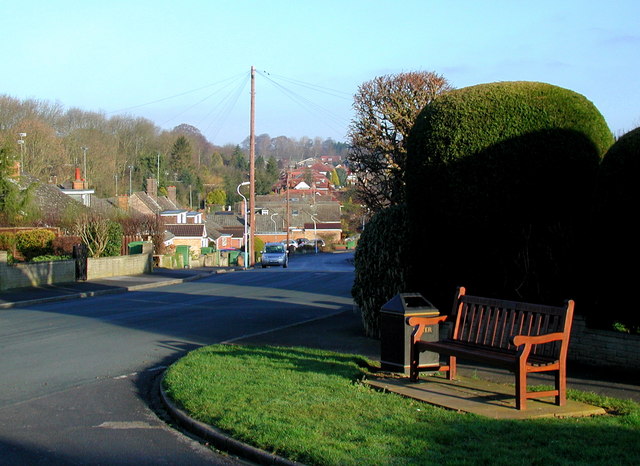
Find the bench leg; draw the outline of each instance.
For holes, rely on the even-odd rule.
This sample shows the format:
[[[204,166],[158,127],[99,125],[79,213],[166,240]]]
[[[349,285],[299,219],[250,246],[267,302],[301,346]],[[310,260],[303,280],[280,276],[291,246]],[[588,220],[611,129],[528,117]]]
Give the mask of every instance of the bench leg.
[[[526,410],[527,394],[527,374],[526,370],[518,370],[516,374],[516,409],[521,410]]]
[[[556,372],[555,377],[555,386],[558,394],[555,398],[556,404],[559,406],[566,406],[566,374],[562,368]]]
[[[417,382],[419,377],[418,365],[419,353],[415,349],[415,345],[412,344],[410,348],[410,360],[409,377],[411,382]]]
[[[456,360],[457,362],[456,356],[449,356],[449,369],[448,374],[447,376],[448,380],[453,380],[456,378],[457,374],[457,369]]]

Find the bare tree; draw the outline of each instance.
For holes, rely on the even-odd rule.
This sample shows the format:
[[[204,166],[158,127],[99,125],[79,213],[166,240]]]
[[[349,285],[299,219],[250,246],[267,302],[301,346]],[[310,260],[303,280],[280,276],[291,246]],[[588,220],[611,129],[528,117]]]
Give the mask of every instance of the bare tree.
[[[406,139],[420,111],[438,95],[448,91],[451,87],[445,78],[432,72],[420,71],[381,76],[361,84],[354,98],[355,117],[352,121],[349,130],[351,150],[348,158],[352,169],[358,177],[358,191],[361,201],[373,211],[404,201],[404,193],[406,158]]]
[[[107,248],[109,241],[109,220],[105,217],[95,214],[85,214],[78,217],[74,226],[74,234],[80,237],[85,245],[87,245],[89,256],[93,258],[101,257]]]

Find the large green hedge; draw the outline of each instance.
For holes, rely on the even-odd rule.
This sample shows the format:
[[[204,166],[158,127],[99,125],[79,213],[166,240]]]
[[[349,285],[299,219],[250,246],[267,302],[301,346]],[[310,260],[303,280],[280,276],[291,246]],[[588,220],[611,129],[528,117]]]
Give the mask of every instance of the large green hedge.
[[[636,268],[640,258],[640,243],[638,239],[639,234],[636,225],[636,213],[640,204],[640,127],[622,136],[609,150],[601,163],[596,196],[596,206],[593,225],[595,251],[592,278],[590,289],[594,291],[594,322],[607,323],[618,321],[640,332],[640,312],[628,302],[628,294],[635,291],[637,284],[637,275]]]
[[[408,260],[407,255],[411,249],[408,243],[406,208],[403,204],[386,208],[375,214],[367,224],[358,242],[355,254],[355,277],[352,289],[352,295],[356,304],[361,310],[364,328],[367,335],[375,338],[379,337],[380,329],[380,309],[387,301],[398,293],[411,291],[406,286],[408,275]]]
[[[531,82],[500,82],[459,89],[438,97],[420,113],[408,142],[407,192],[412,244],[422,244],[410,258],[424,271],[419,275],[412,275],[412,288],[419,290],[439,308],[446,310],[457,285],[466,285],[470,292],[545,302],[576,296],[579,292],[580,252],[586,246],[578,233],[584,229],[600,158],[613,142],[613,137],[603,117],[591,102],[575,92],[548,84]]]

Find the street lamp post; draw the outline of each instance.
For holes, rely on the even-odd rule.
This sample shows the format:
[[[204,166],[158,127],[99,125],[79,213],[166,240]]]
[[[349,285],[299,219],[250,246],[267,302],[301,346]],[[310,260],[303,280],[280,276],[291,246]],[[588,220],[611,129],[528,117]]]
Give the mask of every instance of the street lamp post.
[[[20,166],[20,173],[23,174],[24,172],[24,146],[25,142],[24,138],[26,137],[27,133],[22,132],[18,134],[20,138],[17,142],[20,146],[21,159]]]
[[[270,216],[272,223],[273,221],[274,227],[274,234],[277,234],[277,228],[276,221],[272,218],[277,215],[279,214],[276,212]]]
[[[310,216],[314,224],[314,238],[315,250],[315,254],[317,254],[318,250],[318,246],[317,227],[316,218],[312,215],[310,213]]]
[[[240,191],[241,186],[245,186],[250,184],[250,181],[240,183],[237,187],[237,192],[243,199],[243,207],[244,229],[244,234],[243,238],[244,246],[244,268],[247,269],[248,257],[248,250],[247,227],[247,199]]]
[[[80,148],[83,150],[83,174],[85,186],[84,187],[86,190],[88,187],[88,183],[86,159],[86,155],[88,148],[89,147],[84,146]]]
[[[132,172],[133,166],[131,165],[129,165],[129,195],[131,198],[132,194]]]

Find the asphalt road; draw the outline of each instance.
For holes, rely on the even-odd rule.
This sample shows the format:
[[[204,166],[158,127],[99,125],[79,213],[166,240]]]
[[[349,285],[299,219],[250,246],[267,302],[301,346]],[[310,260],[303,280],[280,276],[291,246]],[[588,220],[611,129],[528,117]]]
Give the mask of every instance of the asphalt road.
[[[212,276],[206,279],[153,289],[0,311],[0,464],[237,464],[239,460],[213,452],[167,425],[153,395],[153,387],[161,370],[187,351],[203,345],[240,339],[341,312],[352,307],[350,290],[353,278],[352,253],[295,255],[287,269],[273,267]]]

